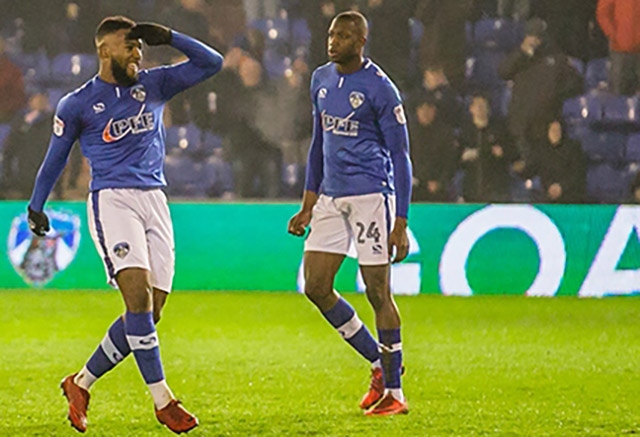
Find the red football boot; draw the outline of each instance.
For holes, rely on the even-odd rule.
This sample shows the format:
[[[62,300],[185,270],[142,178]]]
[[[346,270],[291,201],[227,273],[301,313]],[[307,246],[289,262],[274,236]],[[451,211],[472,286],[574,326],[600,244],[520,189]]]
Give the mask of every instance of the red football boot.
[[[178,434],[188,432],[197,426],[198,426],[198,420],[194,415],[190,413],[181,405],[180,401],[174,399],[165,407],[159,410],[156,409],[156,416],[159,422],[167,427],[172,431]]]
[[[74,379],[77,373],[68,376],[62,380],[60,387],[62,388],[64,396],[66,397],[69,405],[68,418],[73,428],[80,432],[84,433],[86,431],[87,423],[87,411],[90,398],[89,392],[85,389],[77,385],[74,381]]]
[[[370,408],[374,405],[383,397],[385,389],[384,384],[382,369],[380,368],[373,368],[371,371],[371,377],[370,386],[368,392],[365,394],[360,402],[359,406],[361,409],[366,410]]]
[[[394,398],[391,393],[387,393],[374,407],[366,411],[364,415],[373,416],[380,416],[402,414],[407,414],[409,411],[407,402],[402,402]]]

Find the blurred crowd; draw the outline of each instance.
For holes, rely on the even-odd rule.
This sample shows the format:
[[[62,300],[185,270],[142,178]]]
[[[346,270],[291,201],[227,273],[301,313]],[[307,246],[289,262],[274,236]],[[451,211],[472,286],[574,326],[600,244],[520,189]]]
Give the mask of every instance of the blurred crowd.
[[[49,140],[52,114],[59,98],[93,76],[97,69],[92,33],[103,16],[123,14],[137,21],[156,21],[203,40],[225,54],[224,69],[213,78],[175,97],[166,108],[167,144],[166,172],[169,195],[187,198],[297,198],[301,195],[312,124],[308,80],[313,69],[326,62],[326,35],[331,18],[343,10],[356,9],[367,15],[371,30],[366,53],[388,73],[402,92],[408,113],[414,171],[414,202],[519,202],[598,203],[640,202],[640,108],[637,95],[640,61],[640,2],[631,0],[75,0],[0,0],[0,195],[4,198],[27,198]],[[87,164],[76,146],[55,195],[63,199],[85,198],[89,176]],[[180,53],[166,48],[148,48],[145,53],[144,68],[180,60]]]

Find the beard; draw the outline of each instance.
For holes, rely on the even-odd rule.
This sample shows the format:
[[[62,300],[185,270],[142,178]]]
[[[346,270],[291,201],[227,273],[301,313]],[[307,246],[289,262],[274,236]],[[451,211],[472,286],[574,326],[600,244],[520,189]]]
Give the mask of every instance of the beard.
[[[122,67],[119,62],[112,58],[111,61],[111,71],[116,82],[121,86],[128,87],[136,83],[138,78],[137,75],[134,77],[129,76],[126,67]]]

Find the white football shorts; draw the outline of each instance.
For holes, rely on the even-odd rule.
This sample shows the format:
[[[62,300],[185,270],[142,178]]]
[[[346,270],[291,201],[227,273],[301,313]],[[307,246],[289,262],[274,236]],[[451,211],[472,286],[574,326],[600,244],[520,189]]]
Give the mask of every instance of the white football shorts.
[[[89,194],[87,203],[90,234],[103,261],[107,275],[107,280],[112,286],[116,287],[115,276],[120,270],[134,267],[146,269],[151,272],[151,285],[163,291],[171,292],[175,268],[174,234],[166,196],[160,189],[143,190],[139,189],[103,189]]]
[[[334,198],[321,194],[313,209],[310,225],[310,232],[305,242],[304,251],[312,251],[333,253],[346,255],[354,248],[360,265],[381,265],[386,264],[390,261],[388,251],[388,237],[393,227],[395,219],[395,196],[381,193]]]

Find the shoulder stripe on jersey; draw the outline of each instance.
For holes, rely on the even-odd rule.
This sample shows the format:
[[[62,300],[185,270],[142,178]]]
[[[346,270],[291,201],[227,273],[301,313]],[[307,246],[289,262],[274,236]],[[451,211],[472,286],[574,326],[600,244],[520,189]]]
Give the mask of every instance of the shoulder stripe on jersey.
[[[99,196],[99,191],[94,191],[92,194],[92,207],[93,211],[96,230],[101,248],[103,252],[103,258],[107,268],[110,279],[115,279],[115,270],[112,262],[108,254],[102,224],[100,219]]]

